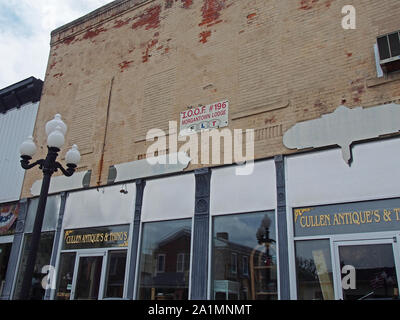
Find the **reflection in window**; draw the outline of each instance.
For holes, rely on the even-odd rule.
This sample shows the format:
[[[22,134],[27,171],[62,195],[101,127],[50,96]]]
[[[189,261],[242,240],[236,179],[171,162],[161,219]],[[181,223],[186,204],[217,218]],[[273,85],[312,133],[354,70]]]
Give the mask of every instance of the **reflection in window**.
[[[74,299],[79,300],[97,300],[99,297],[100,282],[102,270],[103,260],[103,256],[86,256],[80,257],[77,277],[76,284],[76,291],[74,295]]]
[[[347,287],[343,288],[343,300],[358,300],[393,299],[398,297],[398,288],[396,267],[393,252],[393,248],[392,244],[387,243],[385,244],[347,245],[339,247],[340,267],[342,271],[344,266],[351,266],[354,270],[355,275],[354,280],[354,287],[351,287],[348,280],[343,278],[347,278],[347,272],[342,274],[342,281],[346,283]]]
[[[157,273],[161,273],[165,272],[165,254],[159,254],[157,257]]]
[[[4,244],[0,244],[0,294],[2,294],[3,287],[4,287],[7,269],[12,245],[12,243],[6,243]]]
[[[70,300],[70,298],[72,287],[73,276],[74,272],[75,264],[76,253],[62,253],[60,258],[59,269],[59,273],[57,285],[56,295],[55,300]]]
[[[104,298],[122,298],[123,296],[125,276],[126,264],[127,251],[125,250],[123,251],[109,251],[108,258],[106,278],[105,291]]]
[[[296,241],[296,266],[297,280],[298,300],[334,300],[334,294],[330,245],[329,240],[313,240],[311,241]]]
[[[248,275],[248,258],[247,256],[243,256],[242,265],[243,275]]]
[[[231,272],[234,274],[238,273],[237,272],[237,253],[232,253],[231,256]]]
[[[189,268],[191,241],[191,219],[146,223],[143,226],[143,231],[140,261],[138,292],[138,299],[145,300],[184,300],[188,299],[189,276]]]
[[[213,251],[212,270],[213,298],[217,300],[277,300],[277,294],[276,242],[275,221],[274,212],[261,212],[259,213],[243,214],[214,217],[213,224]],[[238,261],[242,261],[241,268],[238,267]]]
[[[41,234],[34,270],[31,289],[29,299],[34,300],[44,300],[45,291],[42,286],[41,282],[45,274],[42,274],[42,268],[50,264],[51,255],[53,246],[54,232],[46,232]],[[16,285],[14,293],[14,297],[17,298],[20,296],[23,278],[25,271],[28,256],[29,252],[32,235],[27,233],[25,236],[17,277]]]
[[[177,266],[176,271],[179,272],[184,272],[185,264],[185,254],[183,253],[179,253],[177,259]]]

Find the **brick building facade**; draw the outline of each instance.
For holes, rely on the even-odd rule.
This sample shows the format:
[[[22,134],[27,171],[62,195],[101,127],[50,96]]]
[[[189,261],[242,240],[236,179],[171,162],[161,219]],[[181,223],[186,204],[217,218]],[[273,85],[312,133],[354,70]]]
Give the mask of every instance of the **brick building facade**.
[[[283,134],[296,123],[316,118],[334,111],[339,105],[369,107],[400,100],[398,74],[385,79],[377,78],[374,48],[377,36],[400,29],[397,19],[398,4],[392,0],[376,2],[352,1],[357,13],[356,30],[342,29],[342,13],[343,1],[229,1],[173,1],[160,1],[115,1],[86,16],[52,32],[50,54],[42,100],[35,131],[38,144],[44,145],[46,137],[42,129],[53,113],[61,113],[69,127],[67,143],[77,143],[83,155],[81,169],[92,170],[91,186],[103,185],[107,183],[108,170],[111,165],[144,159],[149,143],[144,140],[149,129],[158,128],[168,132],[168,121],[179,121],[180,112],[187,110],[190,106],[205,105],[226,99],[230,102],[229,129],[244,129],[251,128],[255,130],[255,158],[260,159],[293,152],[282,144]],[[23,195],[29,197],[31,184],[41,176],[36,172],[27,174]],[[197,169],[199,165],[190,165],[187,170]]]
[[[47,211],[47,246],[54,244],[48,264],[55,268],[57,277],[56,289],[46,289],[44,299],[182,299],[334,299],[397,298],[400,273],[400,203],[398,162],[400,146],[399,126],[400,72],[383,72],[381,64],[395,64],[400,48],[400,6],[397,0],[368,1],[314,0],[158,0],[148,1],[118,0],[53,31],[48,65],[34,133],[38,146],[46,146],[45,123],[59,112],[68,126],[66,145],[78,144],[82,157],[78,170],[71,178],[54,176],[50,190],[53,206]],[[246,176],[237,173],[242,166],[235,163],[195,163],[191,153],[185,166],[149,165],[145,159],[173,153],[171,144],[163,150],[149,152],[152,142],[145,138],[150,129],[162,129],[168,137],[176,136],[182,113],[222,101],[229,103],[228,129],[254,129],[254,170]],[[40,171],[31,170],[25,176],[22,194],[31,208],[36,203],[41,179]],[[164,240],[183,232],[186,237],[181,247],[158,252]],[[348,14],[342,10],[348,4],[355,14],[355,28],[345,28],[342,23]],[[183,272],[171,279],[165,271],[166,261]],[[386,38],[391,58],[382,62]],[[112,236],[124,235],[124,241],[106,242]],[[169,121],[178,122],[178,128],[170,130]],[[349,287],[342,281],[349,271]],[[353,271],[357,273],[357,281],[350,277]],[[82,239],[97,239],[91,244]],[[180,148],[188,141],[177,142]],[[42,147],[39,156],[46,154]]]

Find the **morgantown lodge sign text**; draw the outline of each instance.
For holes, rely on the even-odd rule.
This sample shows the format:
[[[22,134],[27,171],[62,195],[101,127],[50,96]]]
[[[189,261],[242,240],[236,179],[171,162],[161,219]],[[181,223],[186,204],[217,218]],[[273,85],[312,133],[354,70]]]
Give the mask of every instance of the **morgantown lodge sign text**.
[[[64,231],[64,237],[63,250],[86,249],[100,248],[123,247],[127,247],[129,239],[129,225],[123,226],[101,227],[83,229],[69,230]]]
[[[400,230],[400,199],[383,200],[341,204],[301,208],[294,209],[294,216],[295,236],[309,236],[333,234],[359,233],[383,231],[393,231]]]

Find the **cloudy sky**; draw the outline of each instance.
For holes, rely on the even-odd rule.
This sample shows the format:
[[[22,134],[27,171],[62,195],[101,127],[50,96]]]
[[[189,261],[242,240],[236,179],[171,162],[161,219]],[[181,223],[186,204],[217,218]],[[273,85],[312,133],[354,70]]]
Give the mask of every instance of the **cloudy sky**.
[[[31,76],[44,80],[49,51],[50,34],[52,30],[86,14],[112,1],[110,0],[0,0],[0,89],[27,78]]]

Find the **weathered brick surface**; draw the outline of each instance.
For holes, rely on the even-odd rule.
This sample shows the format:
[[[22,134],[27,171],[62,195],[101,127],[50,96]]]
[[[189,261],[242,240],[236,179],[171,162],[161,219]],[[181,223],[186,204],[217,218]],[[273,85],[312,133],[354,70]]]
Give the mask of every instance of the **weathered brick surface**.
[[[153,128],[168,129],[168,120],[179,121],[179,113],[189,107],[228,99],[230,103],[230,128],[254,128],[256,137],[256,157],[260,158],[293,152],[282,145],[282,134],[297,122],[316,118],[333,111],[340,103],[349,106],[371,106],[400,100],[400,77],[395,76],[384,82],[377,79],[373,46],[378,35],[400,29],[400,5],[398,0],[356,0],[350,1],[332,0],[175,0],[135,1],[124,0],[111,3],[97,12],[53,32],[49,59],[42,99],[35,129],[35,135],[38,145],[45,145],[44,125],[56,113],[61,113],[69,127],[67,146],[76,143],[82,148],[82,163],[80,169],[93,171],[91,185],[105,184],[109,165],[142,159],[150,143],[143,140],[147,130]],[[343,30],[341,26],[341,7],[351,3],[357,10],[357,30]],[[32,170],[26,174],[23,196],[30,197],[29,190],[33,182],[41,177],[38,171]],[[243,117],[243,111],[256,109]],[[189,170],[202,166],[190,165]]]

